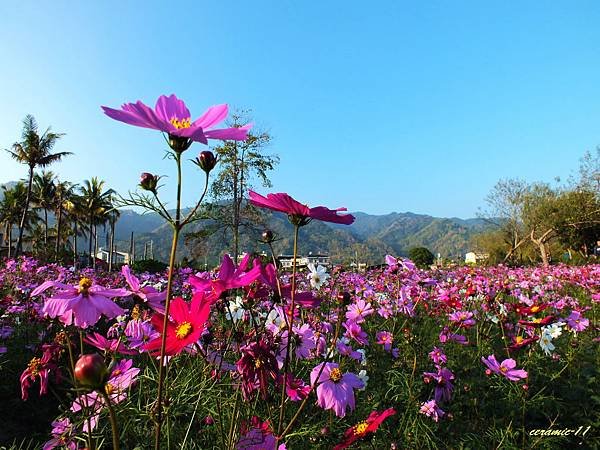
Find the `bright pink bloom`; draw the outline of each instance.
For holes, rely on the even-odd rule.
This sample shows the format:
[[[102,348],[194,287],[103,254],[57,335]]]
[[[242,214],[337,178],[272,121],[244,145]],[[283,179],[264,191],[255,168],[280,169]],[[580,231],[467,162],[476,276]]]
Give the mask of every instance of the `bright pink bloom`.
[[[390,255],[386,255],[385,260],[388,265],[390,270],[397,270],[399,266],[410,271],[416,268],[415,264],[409,259],[405,258],[396,258]]]
[[[359,299],[354,303],[348,306],[348,310],[346,313],[346,318],[356,323],[360,323],[364,322],[366,316],[373,314],[375,311],[372,307],[370,303],[362,299]]]
[[[574,310],[567,318],[567,323],[570,328],[575,331],[582,331],[586,329],[589,325],[589,319],[583,317],[579,311]]]
[[[170,319],[167,323],[167,329],[163,330],[164,315],[157,313],[152,316],[152,324],[159,333],[167,332],[165,355],[172,356],[178,354],[189,345],[197,342],[205,328],[210,314],[210,308],[211,304],[202,293],[193,296],[190,306],[183,299],[178,297],[171,300],[170,307]],[[143,348],[153,354],[159,354],[163,337],[159,336],[146,344]]]
[[[431,400],[422,404],[419,411],[420,413],[432,418],[437,423],[440,418],[444,416],[445,412],[438,407],[435,400]]]
[[[250,255],[246,254],[236,269],[232,259],[229,255],[224,255],[220,269],[218,278],[215,280],[201,278],[197,275],[190,275],[189,282],[193,288],[195,293],[202,292],[211,303],[216,302],[222,293],[228,290],[242,287],[251,284],[261,276],[261,269],[260,265],[255,265],[252,269],[247,272]]]
[[[516,361],[510,358],[502,361],[502,363],[498,363],[494,355],[491,355],[486,358],[482,357],[481,360],[488,368],[491,372],[505,376],[508,380],[513,381],[517,381],[521,379],[527,378],[528,374],[525,370],[515,369],[516,365]]]
[[[83,277],[77,285],[73,286],[54,281],[46,281],[32,291],[31,296],[36,296],[52,287],[58,288],[54,295],[45,301],[43,312],[52,318],[58,317],[62,323],[83,328],[95,325],[103,314],[110,319],[124,314],[124,310],[112,301],[112,297],[121,297],[129,294],[125,289],[108,289],[95,284],[90,278]]]
[[[353,215],[347,214],[340,215],[338,212],[347,211],[346,207],[334,210],[321,206],[311,208],[297,201],[285,193],[279,193],[269,194],[265,197],[253,191],[249,191],[250,203],[257,206],[285,213],[300,225],[304,225],[313,219],[329,222],[349,225],[353,223],[355,219]]]
[[[88,335],[85,339],[86,342],[103,351],[113,353],[118,353],[128,355],[132,355],[138,352],[130,350],[118,339],[108,339],[102,335],[95,332],[90,335]]]
[[[73,439],[74,429],[68,417],[60,420],[54,421],[51,424],[53,428],[52,431],[52,439],[51,439],[45,443],[42,450],[51,450],[58,447],[62,448],[66,448],[70,450],[74,450],[78,448],[77,442]]]
[[[173,136],[207,144],[209,139],[230,140],[245,140],[251,125],[247,125],[237,128],[211,129],[225,119],[228,113],[228,106],[224,104],[212,106],[200,117],[192,122],[190,112],[183,101],[179,99],[174,95],[168,96],[162,95],[158,98],[154,110],[140,101],[132,103],[123,104],[120,110],[102,106],[104,113],[114,119],[131,125],[158,130]]]

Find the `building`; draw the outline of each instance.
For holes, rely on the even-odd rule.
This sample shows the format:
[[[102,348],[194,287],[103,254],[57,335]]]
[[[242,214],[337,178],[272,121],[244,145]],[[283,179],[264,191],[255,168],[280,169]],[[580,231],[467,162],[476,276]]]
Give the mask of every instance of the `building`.
[[[316,266],[320,265],[328,268],[331,264],[330,257],[324,254],[313,254],[311,251],[308,256],[303,256],[297,255],[296,262],[297,268],[302,268],[306,267],[310,264],[314,264]],[[279,255],[277,259],[282,269],[292,269],[293,265],[293,255]]]
[[[129,253],[117,251],[113,251],[113,264],[130,264],[130,257]],[[100,260],[108,263],[109,259],[109,251],[104,249],[101,246],[96,254],[96,258]]]
[[[465,263],[468,264],[479,264],[484,262],[489,258],[489,254],[485,253],[469,252],[465,254]]]

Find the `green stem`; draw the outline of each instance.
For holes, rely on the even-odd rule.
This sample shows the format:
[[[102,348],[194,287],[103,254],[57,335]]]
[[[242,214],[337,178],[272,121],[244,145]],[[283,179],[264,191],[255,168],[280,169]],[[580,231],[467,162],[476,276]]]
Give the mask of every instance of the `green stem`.
[[[166,377],[165,366],[166,334],[169,318],[169,310],[171,297],[177,247],[179,235],[181,228],[180,220],[181,216],[181,198],[182,182],[181,159],[181,154],[176,153],[175,157],[177,165],[177,171],[178,175],[177,182],[176,214],[174,223],[172,223],[173,229],[173,237],[169,265],[169,269],[165,305],[165,310],[163,322],[163,332],[161,342],[158,388],[157,399],[157,406],[155,436],[155,450],[159,450],[160,446],[161,431],[163,419],[163,398],[164,385]]]
[[[278,435],[281,431],[285,415],[286,385],[286,378],[289,371],[290,349],[292,337],[292,327],[294,318],[295,302],[296,275],[297,265],[297,253],[299,229],[299,225],[295,225],[294,234],[293,255],[292,270],[291,293],[290,318],[287,327],[288,334],[287,337],[286,352],[284,366],[284,379],[282,383],[281,396],[280,411],[278,429]],[[285,306],[284,309],[284,316],[288,316],[285,312]]]
[[[109,411],[109,418],[111,425],[112,434],[113,450],[120,450],[118,426],[117,424],[116,415],[113,406],[112,406],[110,398],[104,389],[100,389],[99,391],[106,403]]]

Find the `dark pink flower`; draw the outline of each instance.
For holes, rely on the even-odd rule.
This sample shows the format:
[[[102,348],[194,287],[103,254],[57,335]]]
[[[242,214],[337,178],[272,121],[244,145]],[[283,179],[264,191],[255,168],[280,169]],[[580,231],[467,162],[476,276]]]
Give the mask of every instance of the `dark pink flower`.
[[[333,450],[341,450],[345,449],[358,440],[370,433],[375,433],[384,420],[397,413],[392,407],[380,413],[377,411],[372,411],[366,421],[361,422],[349,428],[344,434],[344,440],[333,448]]]
[[[285,193],[279,193],[269,194],[265,197],[253,191],[249,191],[250,203],[258,206],[287,214],[291,222],[298,225],[305,225],[312,219],[335,223],[350,225],[354,222],[355,218],[349,214],[338,214],[338,212],[346,211],[346,208],[339,208],[334,210],[321,206],[311,208],[297,201]]]
[[[164,303],[166,296],[166,291],[158,292],[153,286],[146,286],[142,287],[138,278],[133,275],[129,266],[125,264],[122,268],[122,273],[126,281],[130,288],[130,293],[138,297],[149,305],[153,309],[157,312],[163,314],[165,310]]]
[[[200,117],[194,121],[192,121],[190,112],[183,101],[179,99],[174,95],[168,96],[162,95],[158,98],[154,110],[140,101],[132,103],[123,104],[120,110],[102,106],[104,113],[114,119],[131,125],[158,130],[179,138],[187,139],[207,144],[209,139],[230,140],[245,140],[251,125],[247,125],[237,128],[211,129],[224,120],[229,112],[226,104],[212,106]]]
[[[482,357],[481,360],[488,368],[491,372],[505,376],[508,380],[513,381],[517,381],[520,379],[527,378],[528,374],[525,370],[515,369],[516,365],[516,361],[511,358],[503,360],[502,363],[498,363],[494,355],[491,355],[486,358]]]

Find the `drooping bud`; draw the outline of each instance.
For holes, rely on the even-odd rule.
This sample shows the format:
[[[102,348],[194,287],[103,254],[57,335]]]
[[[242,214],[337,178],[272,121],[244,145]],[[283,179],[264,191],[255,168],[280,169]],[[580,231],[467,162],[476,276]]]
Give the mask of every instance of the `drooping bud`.
[[[168,138],[168,142],[171,149],[175,152],[179,154],[183,153],[186,150],[190,147],[193,141],[189,138],[178,136],[171,134],[169,134]]]
[[[341,305],[342,305],[346,306],[350,304],[351,298],[349,292],[346,291],[338,293],[337,298],[338,303]]]
[[[202,151],[199,155],[197,159],[197,165],[204,171],[208,174],[216,166],[217,160],[214,154],[210,151]]]
[[[261,235],[262,241],[265,243],[272,243],[274,240],[274,234],[271,230],[267,229],[268,230],[264,230]]]
[[[158,175],[154,175],[150,173],[145,172],[140,175],[140,185],[142,189],[155,193],[157,188],[159,177]]]
[[[81,356],[75,365],[74,372],[75,379],[83,386],[95,389],[97,388],[101,388],[106,379],[108,373],[108,369],[104,361],[103,357],[96,353],[94,354],[86,354]]]

